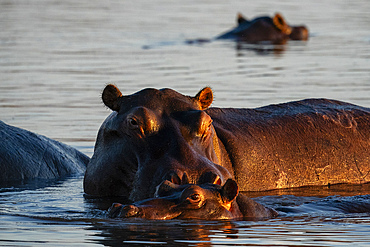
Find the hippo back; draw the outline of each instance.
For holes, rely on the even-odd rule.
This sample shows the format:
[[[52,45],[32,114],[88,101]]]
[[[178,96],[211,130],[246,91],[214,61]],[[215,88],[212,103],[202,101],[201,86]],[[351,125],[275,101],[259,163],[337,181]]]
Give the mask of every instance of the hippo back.
[[[323,99],[308,99],[299,101],[267,106],[255,109],[230,109],[211,108],[206,111],[212,117],[216,132],[222,147],[223,157],[222,164],[227,167],[231,167],[242,191],[255,191],[314,185],[328,185],[338,183],[364,183],[370,181],[370,109],[338,101]]]
[[[36,134],[29,131],[5,124],[4,122],[0,121],[0,178],[1,184],[35,178],[50,179],[72,174],[83,173],[89,160],[88,157],[77,150],[64,144],[41,135]]]

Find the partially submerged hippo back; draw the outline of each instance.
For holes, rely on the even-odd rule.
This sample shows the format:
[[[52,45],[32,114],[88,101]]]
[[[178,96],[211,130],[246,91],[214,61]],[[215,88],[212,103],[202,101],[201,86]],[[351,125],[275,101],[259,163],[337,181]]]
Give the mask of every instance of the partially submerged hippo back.
[[[46,179],[52,179],[73,174],[80,174],[85,171],[86,165],[89,161],[88,157],[77,150],[69,146],[41,135],[36,134],[29,131],[5,124],[4,122],[0,121],[0,184],[11,182],[18,182],[24,180],[37,178]]]
[[[326,185],[342,183],[365,183],[370,181],[370,108],[363,107],[339,101],[324,99],[308,99],[298,101],[266,106],[254,109],[210,108],[205,111],[214,119],[213,124],[220,142],[223,144],[233,165],[233,171],[236,179],[242,191],[257,191],[315,185]]]
[[[291,26],[287,24],[287,23],[281,14],[277,13],[273,18],[266,16],[262,17],[258,17],[252,20],[248,20],[240,14],[239,14],[237,19],[238,25],[237,27],[217,37],[217,39],[233,39],[237,41],[241,41],[249,43],[253,43],[270,42],[274,44],[280,44],[284,43],[288,40],[307,40],[309,35],[308,30],[305,26]]]
[[[276,216],[277,214],[274,210],[266,208],[250,199],[245,197],[238,201],[237,199],[239,191],[237,183],[229,178],[223,186],[208,183],[197,185],[193,184],[179,185],[174,184],[167,180],[161,183],[158,187],[156,193],[157,197],[138,202],[131,205],[124,205],[117,203],[113,204],[108,213],[111,218],[142,218],[156,220],[183,219],[221,220],[234,220],[250,218],[260,218]]]
[[[93,156],[85,172],[84,187],[85,193],[96,196],[128,196],[133,202],[154,196],[156,186],[165,180],[181,185],[210,183],[223,185],[228,178],[234,178],[242,191],[255,191],[314,185],[323,185],[339,183],[364,183],[370,181],[370,109],[343,102],[324,99],[311,99],[266,106],[254,109],[208,108],[212,101],[212,91],[208,88],[203,89],[194,97],[186,96],[170,89],[145,89],[132,95],[124,96],[114,85],[108,85],[103,93],[103,102],[114,111],[104,122],[99,131]]]

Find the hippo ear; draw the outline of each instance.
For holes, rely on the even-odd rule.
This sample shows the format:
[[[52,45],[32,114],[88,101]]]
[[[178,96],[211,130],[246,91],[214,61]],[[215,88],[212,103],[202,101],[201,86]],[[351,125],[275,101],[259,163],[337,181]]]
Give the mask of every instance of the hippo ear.
[[[194,97],[199,103],[202,110],[204,110],[208,108],[211,104],[213,100],[213,93],[210,87],[206,87],[204,88],[198,92],[198,94]]]
[[[240,24],[247,21],[247,19],[240,13],[238,13],[237,18],[237,22],[240,26]]]
[[[115,86],[111,84],[108,84],[103,91],[102,96],[103,103],[112,110],[117,112],[120,110],[119,99],[121,96],[122,98],[122,94],[119,89]]]
[[[239,189],[237,183],[232,179],[228,179],[222,188],[222,195],[224,199],[228,202],[230,202],[234,200],[237,196],[239,192]]]
[[[280,13],[276,13],[274,17],[273,18],[273,22],[276,27],[277,28],[283,33],[287,35],[288,35],[292,32],[292,28],[288,25],[283,17]]]

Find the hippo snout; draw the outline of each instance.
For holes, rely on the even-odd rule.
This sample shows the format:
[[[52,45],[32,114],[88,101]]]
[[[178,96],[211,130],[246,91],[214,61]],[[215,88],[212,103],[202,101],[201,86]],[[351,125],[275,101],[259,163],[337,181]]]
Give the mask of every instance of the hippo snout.
[[[309,32],[307,28],[304,26],[295,26],[297,27],[292,27],[292,31],[290,35],[289,34],[290,39],[295,40],[301,40],[305,41],[308,40],[309,36]]]
[[[133,205],[126,205],[128,206],[124,206],[120,212],[119,217],[126,218],[133,217],[137,216],[139,212],[139,208]]]
[[[110,218],[114,218],[118,217],[125,218],[133,217],[137,216],[139,212],[139,208],[133,205],[123,205],[119,203],[114,203],[108,210],[108,215]]]

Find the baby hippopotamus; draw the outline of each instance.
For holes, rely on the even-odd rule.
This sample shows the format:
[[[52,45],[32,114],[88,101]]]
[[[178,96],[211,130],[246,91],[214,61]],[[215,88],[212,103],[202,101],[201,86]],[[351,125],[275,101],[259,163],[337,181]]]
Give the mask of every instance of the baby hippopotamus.
[[[147,199],[130,205],[123,205],[119,203],[115,203],[108,209],[109,217],[114,218],[118,217],[123,218],[142,218],[154,220],[185,219],[220,220],[234,220],[264,218],[277,216],[277,212],[273,209],[267,208],[262,205],[243,195],[239,194],[239,189],[237,183],[232,179],[228,179],[224,185],[214,184],[209,183],[203,184],[187,184],[181,185],[175,184],[167,180],[163,181],[157,188],[156,194],[156,198]]]

